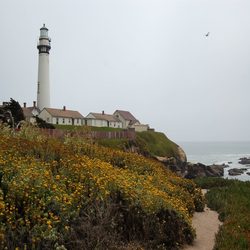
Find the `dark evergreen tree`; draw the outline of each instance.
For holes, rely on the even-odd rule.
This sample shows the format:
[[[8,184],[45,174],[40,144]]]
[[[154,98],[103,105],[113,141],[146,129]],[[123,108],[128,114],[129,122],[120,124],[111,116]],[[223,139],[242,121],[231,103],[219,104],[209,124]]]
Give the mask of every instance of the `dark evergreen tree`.
[[[4,109],[5,117],[7,117],[8,122],[11,126],[16,127],[19,123],[21,121],[25,119],[22,108],[18,102],[11,98],[10,101],[11,102],[6,103],[6,105],[2,108]]]
[[[1,122],[6,123],[13,128],[17,126],[18,123],[22,120],[24,120],[23,110],[22,109],[18,102],[17,102],[11,98],[10,101],[11,102],[5,102],[1,108],[0,109],[0,121],[3,121]]]
[[[55,129],[54,125],[49,123],[48,123],[42,119],[37,116],[36,117],[36,122],[38,127],[40,128],[44,128]]]

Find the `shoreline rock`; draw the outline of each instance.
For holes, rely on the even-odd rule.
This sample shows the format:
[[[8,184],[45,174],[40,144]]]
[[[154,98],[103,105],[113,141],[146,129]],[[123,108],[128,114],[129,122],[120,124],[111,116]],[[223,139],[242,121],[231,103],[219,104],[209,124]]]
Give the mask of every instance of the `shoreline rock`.
[[[228,166],[226,165],[207,165],[200,163],[192,163],[184,161],[181,161],[173,157],[168,158],[166,157],[156,157],[157,160],[163,163],[166,167],[180,176],[188,179],[192,179],[198,177],[220,177],[224,175],[224,168]]]
[[[250,164],[250,158],[244,157],[243,157],[239,159],[238,163],[243,165],[247,165]]]
[[[201,163],[195,163],[197,164],[189,163],[188,162],[187,168],[187,172],[185,176],[183,177],[190,179],[192,179],[198,177],[220,177],[224,175],[224,170],[225,166],[223,165],[208,165],[208,166]]]
[[[232,168],[234,169],[229,169],[228,171],[229,175],[234,176],[240,175],[244,173],[244,172],[248,170],[247,168]]]

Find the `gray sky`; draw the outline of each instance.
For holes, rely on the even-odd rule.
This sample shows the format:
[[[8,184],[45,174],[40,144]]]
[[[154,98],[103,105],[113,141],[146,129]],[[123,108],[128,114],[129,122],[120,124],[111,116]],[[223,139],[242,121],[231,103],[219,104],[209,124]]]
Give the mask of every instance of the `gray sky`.
[[[112,113],[117,109],[129,110],[143,123],[148,123],[158,131],[163,131],[173,141],[211,141],[250,140],[250,117],[249,113],[250,101],[250,0],[77,0],[73,1],[59,0],[45,0],[41,1],[27,0],[0,0],[0,46],[1,50],[0,63],[0,101],[6,101],[12,97],[20,103],[26,102],[31,106],[36,97],[38,61],[38,52],[36,47],[40,29],[44,22],[49,30],[49,35],[52,40],[50,58],[51,106],[60,109],[64,104],[69,109],[79,110],[85,117],[89,112],[101,112]],[[205,37],[206,32],[210,32],[209,36]]]

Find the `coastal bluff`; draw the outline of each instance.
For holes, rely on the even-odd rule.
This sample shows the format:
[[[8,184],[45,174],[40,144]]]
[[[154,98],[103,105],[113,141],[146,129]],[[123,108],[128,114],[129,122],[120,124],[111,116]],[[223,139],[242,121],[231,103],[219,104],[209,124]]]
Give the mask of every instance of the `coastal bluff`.
[[[178,175],[185,178],[192,179],[199,177],[219,177],[223,176],[224,172],[225,165],[207,165],[200,163],[191,163],[187,161],[187,157],[185,151],[177,144],[169,139],[164,133],[147,131],[148,132],[144,132],[136,133],[136,138],[133,144],[128,146],[127,150],[130,151],[133,149],[133,151],[148,157],[152,157],[164,164],[166,168],[174,172]]]

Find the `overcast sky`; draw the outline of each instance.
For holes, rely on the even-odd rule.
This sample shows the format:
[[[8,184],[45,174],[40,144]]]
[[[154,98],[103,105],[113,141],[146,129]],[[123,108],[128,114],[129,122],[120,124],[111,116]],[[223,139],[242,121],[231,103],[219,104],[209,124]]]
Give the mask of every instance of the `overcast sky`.
[[[250,140],[250,0],[77,0],[73,1],[59,0],[45,0],[41,1],[27,0],[0,0],[0,46],[1,50],[0,63],[0,101],[8,101],[11,97],[21,103],[26,102],[30,107],[36,98],[38,66],[38,51],[36,47],[41,26],[46,23],[51,39],[50,63],[51,107],[60,108],[64,105],[69,109],[77,110],[85,116],[90,112],[99,112],[112,113],[117,109],[128,110],[139,120],[164,133],[171,139],[177,142],[184,141],[229,141]],[[210,31],[209,37],[204,35]]]

